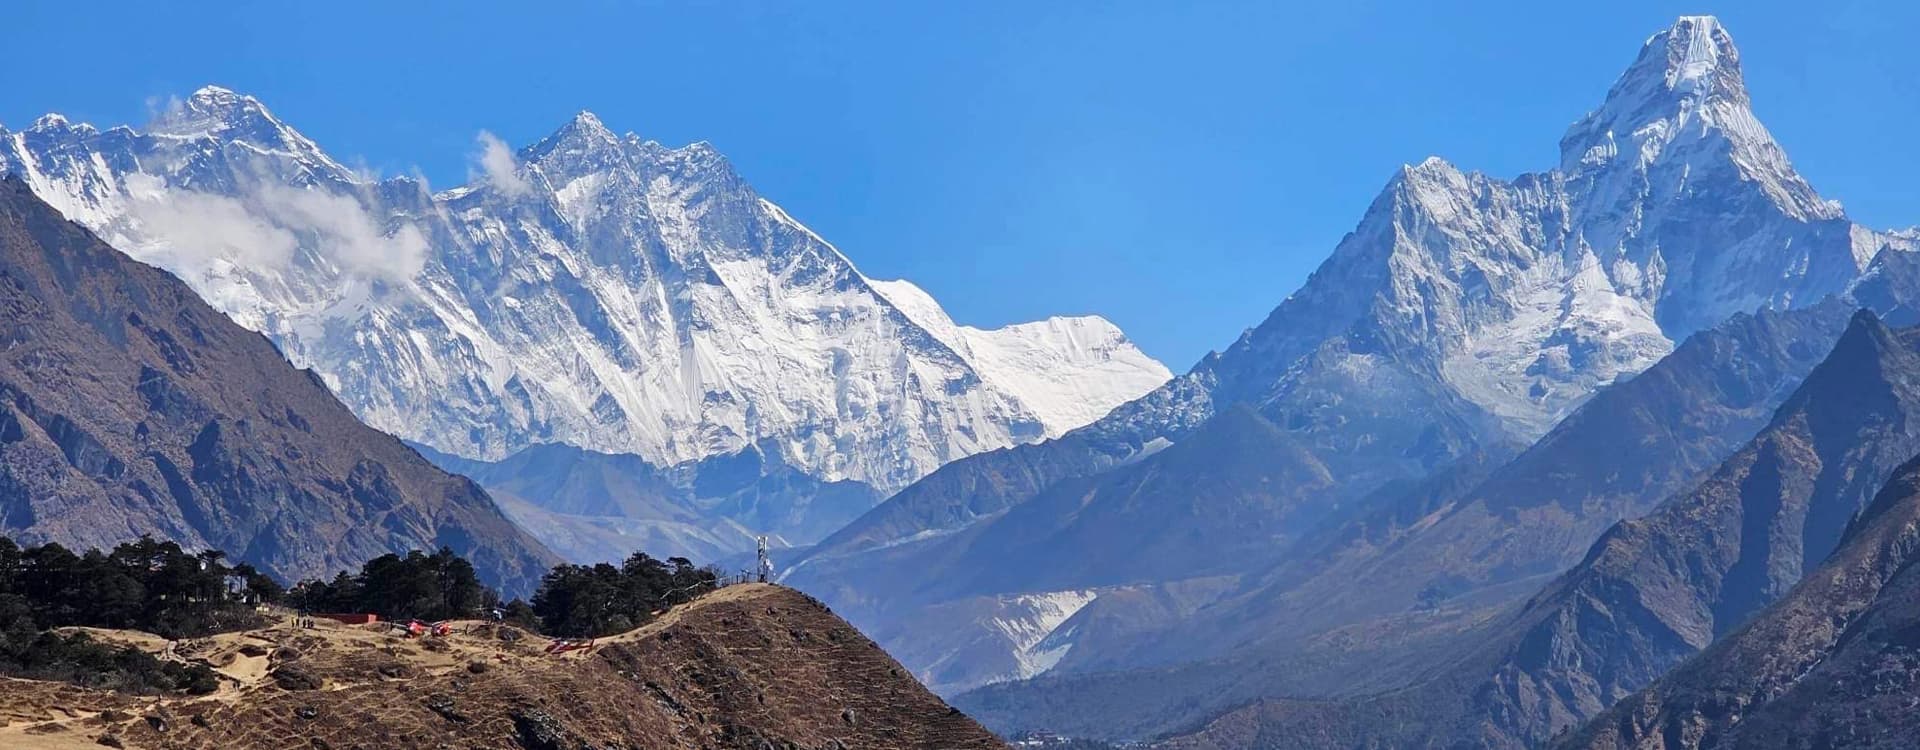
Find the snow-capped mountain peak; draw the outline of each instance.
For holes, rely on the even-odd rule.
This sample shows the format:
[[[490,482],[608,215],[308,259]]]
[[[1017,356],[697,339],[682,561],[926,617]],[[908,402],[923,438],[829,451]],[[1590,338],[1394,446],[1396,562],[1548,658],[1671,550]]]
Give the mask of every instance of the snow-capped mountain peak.
[[[589,153],[618,149],[620,144],[620,138],[605,126],[599,118],[590,111],[581,110],[553,133],[539,141],[525,150],[527,158],[532,161],[569,156],[578,156]]]
[[[57,113],[49,113],[35,119],[30,125],[27,131],[37,133],[44,132],[59,131],[77,128],[92,130],[94,126],[84,123],[76,125],[72,123],[65,117]]]
[[[589,110],[584,109],[577,112],[570,120],[566,128],[583,132],[590,132],[610,137],[612,134],[597,115]]]
[[[1066,432],[1060,426],[1089,424],[1113,407],[1098,395],[1113,378],[1153,377],[1163,381],[1170,377],[1164,366],[1139,352],[1114,324],[1098,316],[1060,316],[988,330],[956,324],[927,292],[907,280],[867,280],[868,284],[935,338],[973,363],[987,381],[1016,395],[1039,415],[1051,438]],[[1057,362],[1056,366],[1040,366],[1046,362]]]
[[[1738,54],[1729,35],[1715,17],[1708,15],[1680,17],[1666,32],[1653,35],[1646,44],[1647,49],[1665,52],[1665,82],[1669,89],[1684,96],[1699,97],[1719,95],[1745,100],[1745,89],[1739,66]]]
[[[1458,168],[1437,156],[1397,170],[1357,226],[1319,269],[1259,327],[1202,368],[1219,379],[1229,400],[1249,400],[1285,413],[1276,422],[1299,425],[1337,424],[1318,403],[1353,385],[1384,401],[1389,373],[1411,397],[1416,389],[1434,389],[1447,416],[1436,418],[1452,435],[1506,432],[1506,440],[1535,438],[1598,387],[1639,371],[1670,351],[1676,341],[1739,312],[1806,305],[1845,288],[1884,247],[1912,248],[1910,239],[1855,226],[1800,176],[1754,113],[1732,37],[1714,17],[1688,15],[1650,38],[1597,107],[1572,125],[1561,140],[1559,168],[1506,181]]]
[[[211,86],[169,107],[147,132],[60,127],[33,134],[0,134],[0,170],[20,172],[39,195],[135,257],[169,268],[235,319],[268,335],[298,364],[312,367],[371,425],[450,453],[492,459],[538,443],[561,442],[599,452],[636,454],[661,467],[750,452],[823,481],[852,480],[890,491],[956,458],[1069,430],[1164,382],[1168,372],[1099,319],[1059,319],[987,332],[956,326],[927,298],[932,314],[907,312],[868,281],[840,251],[752,189],[720,152],[704,142],[675,148],[612,131],[590,112],[580,112],[543,140],[516,151],[483,134],[472,183],[428,196],[413,180],[360,180],[250,96]],[[949,336],[927,329],[935,318],[963,334]]]
[[[303,162],[322,167],[340,179],[353,180],[356,174],[331,158],[315,143],[280,120],[257,98],[214,85],[201,87],[186,99],[172,101],[146,125],[147,135],[228,143],[239,143],[263,150],[288,154]]]
[[[263,134],[275,134],[287,128],[257,99],[219,86],[209,85],[196,90],[186,99],[172,102],[147,125],[148,132],[158,135],[190,136],[207,135],[224,135],[237,139],[245,139]]]
[[[1686,16],[1648,40],[1636,60],[1612,86],[1603,104],[1571,127],[1561,142],[1561,172],[1605,181],[1608,171],[1647,172],[1661,162],[1685,165],[1728,161],[1745,179],[1753,181],[1790,215],[1806,221],[1841,218],[1839,204],[1822,199],[1793,168],[1767,129],[1755,118],[1733,38],[1713,16]]]
[[[1675,128],[1683,118],[1698,128],[1726,127],[1749,124],[1729,122],[1729,115],[1751,117],[1749,100],[1740,66],[1739,54],[1730,37],[1712,16],[1693,16],[1680,18],[1672,27],[1649,38],[1635,60],[1612,86],[1602,105],[1573,125],[1562,140],[1562,171],[1573,172],[1625,156],[1628,162],[1637,161],[1638,153],[1608,146],[1651,130]],[[1764,130],[1735,126],[1733,135],[1742,138],[1766,138]]]

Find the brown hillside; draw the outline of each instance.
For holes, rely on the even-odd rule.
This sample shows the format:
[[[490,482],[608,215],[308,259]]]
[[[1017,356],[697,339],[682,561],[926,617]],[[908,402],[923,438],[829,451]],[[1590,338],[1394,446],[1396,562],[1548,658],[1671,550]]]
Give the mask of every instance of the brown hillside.
[[[283,626],[167,645],[142,634],[96,632],[96,636],[207,663],[224,674],[222,690],[208,697],[132,697],[45,683],[11,681],[0,686],[0,746],[11,748],[77,748],[115,741],[128,748],[182,749],[305,748],[508,748],[518,750],[649,748],[1001,748],[1000,740],[926,690],[874,643],[809,596],[777,586],[748,584],[724,589],[669,612],[639,630],[600,641],[592,652],[544,656],[547,640],[511,628],[464,622],[447,638],[406,639],[371,628],[322,623],[312,630]]]

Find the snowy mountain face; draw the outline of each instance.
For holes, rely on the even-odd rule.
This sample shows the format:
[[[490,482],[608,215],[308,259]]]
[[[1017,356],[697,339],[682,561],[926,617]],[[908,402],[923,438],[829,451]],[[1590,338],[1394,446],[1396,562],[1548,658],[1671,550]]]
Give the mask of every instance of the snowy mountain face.
[[[962,600],[927,610],[919,619],[899,623],[894,631],[874,635],[891,646],[889,652],[904,663],[916,664],[915,677],[937,693],[952,694],[980,684],[1029,678],[1052,670],[1074,647],[1074,617],[1099,598],[1092,590],[1030,593]],[[913,637],[914,632],[963,635],[958,638]],[[952,626],[958,622],[974,623],[974,627],[955,633]]]
[[[668,467],[750,451],[824,481],[852,480],[888,492],[962,456],[1062,434],[1165,382],[1169,373],[1099,317],[1059,318],[987,331],[954,324],[931,298],[905,281],[871,281],[832,246],[751,189],[720,154],[703,142],[676,149],[611,131],[584,112],[551,136],[515,153],[488,137],[472,184],[435,194],[415,178],[377,180],[342,166],[251,98],[211,86],[172,106],[143,130],[95,128],[48,115],[19,133],[0,130],[0,170],[19,174],[44,199],[134,257],[171,270],[234,319],[271,337],[296,364],[312,367],[370,425],[452,454],[496,460],[537,443],[563,443]]]
[[[1261,402],[1295,424],[1315,425],[1316,404],[1292,405],[1298,391],[1331,374],[1359,383],[1383,369],[1433,384],[1470,431],[1529,442],[1604,384],[1638,372],[1671,351],[1676,341],[1739,312],[1806,305],[1846,288],[1884,247],[1911,249],[1911,236],[1868,231],[1849,222],[1837,204],[1819,198],[1752,114],[1732,38],[1712,17],[1686,17],[1649,40],[1600,106],[1571,127],[1561,142],[1560,167],[1508,181],[1460,170],[1436,157],[1403,169],[1304,287],[1220,357],[1200,366],[1220,381],[1213,399]]]
[[[962,355],[990,385],[1019,397],[1049,428],[1049,437],[1058,437],[1061,425],[1076,427],[1093,422],[1117,406],[1113,396],[1115,383],[1129,383],[1135,397],[1152,388],[1138,388],[1159,365],[1138,352],[1117,327],[1098,316],[1060,317],[988,330],[955,324],[926,292],[906,280],[869,282],[881,295],[948,348]],[[1159,376],[1153,386],[1165,381],[1168,376]]]

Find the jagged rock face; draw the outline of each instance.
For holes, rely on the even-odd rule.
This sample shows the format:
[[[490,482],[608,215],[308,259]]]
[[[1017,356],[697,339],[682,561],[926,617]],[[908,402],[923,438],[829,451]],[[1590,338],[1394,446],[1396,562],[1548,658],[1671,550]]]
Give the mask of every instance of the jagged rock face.
[[[1920,546],[1920,464],[1908,463],[1848,528],[1836,552],[1789,592],[1745,625],[1637,694],[1623,700],[1555,747],[1667,750],[1725,748],[1903,747],[1920,731],[1920,644],[1915,637],[1915,622],[1920,620],[1920,566],[1913,565]]]
[[[170,274],[128,259],[43,203],[17,178],[0,178],[0,324],[7,342],[0,360],[0,533],[28,542],[53,541],[82,549],[110,546],[148,533],[193,547],[221,548],[286,580],[328,575],[384,553],[446,545],[469,557],[487,581],[524,595],[558,558],[511,523],[476,484],[438,469],[395,439],[364,426],[311,374],[288,365],[269,341],[232,323]]]
[[[1168,373],[1098,317],[1065,318],[989,331],[956,326],[911,283],[869,281],[840,252],[753,191],[722,156],[704,142],[677,149],[613,133],[585,112],[550,137],[513,155],[489,141],[480,179],[438,194],[413,179],[371,180],[340,165],[249,97],[210,87],[169,109],[141,133],[123,127],[103,132],[49,115],[22,132],[0,133],[0,169],[21,175],[47,200],[130,254],[176,272],[219,309],[274,339],[296,363],[313,366],[370,425],[453,454],[496,460],[535,443],[561,442],[604,453],[632,453],[662,467],[751,451],[825,481],[853,480],[890,491],[957,457],[1060,434],[1165,381]]]
[[[1490,710],[1499,729],[1536,743],[1608,706],[1741,625],[1757,611],[1782,596],[1835,550],[1847,525],[1902,464],[1920,451],[1920,331],[1889,332],[1872,314],[1862,313],[1834,350],[1760,435],[1695,491],[1675,498],[1649,517],[1625,522],[1601,538],[1586,560],[1541,594],[1523,617],[1532,624],[1482,692],[1485,699],[1510,708]],[[1522,704],[1515,696],[1536,697]]]

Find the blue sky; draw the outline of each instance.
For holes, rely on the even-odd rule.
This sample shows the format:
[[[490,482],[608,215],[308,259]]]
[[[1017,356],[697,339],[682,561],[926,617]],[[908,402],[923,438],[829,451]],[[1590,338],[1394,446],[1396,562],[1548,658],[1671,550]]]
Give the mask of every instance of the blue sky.
[[[1645,39],[1683,13],[1718,13],[1738,42],[1759,115],[1818,189],[1873,226],[1919,224],[1920,58],[1907,52],[1920,12],[1901,4],[1746,2],[1717,7],[1656,2],[1559,3],[895,2],[504,3],[255,3],[187,10],[156,3],[13,1],[0,28],[0,123],[19,128],[49,110],[102,125],[143,122],[156,103],[213,82],[253,94],[340,159],[395,175],[420,170],[439,188],[465,181],[482,128],[525,146],[587,108],[613,128],[673,144],[712,141],[759,190],[838,245],[872,277],[906,277],[931,290],[960,322],[989,326],[1063,313],[1102,313],[1178,371],[1259,321],[1326,256],[1397,166],[1433,155],[1502,177],[1551,167],[1562,130],[1599,100]]]

